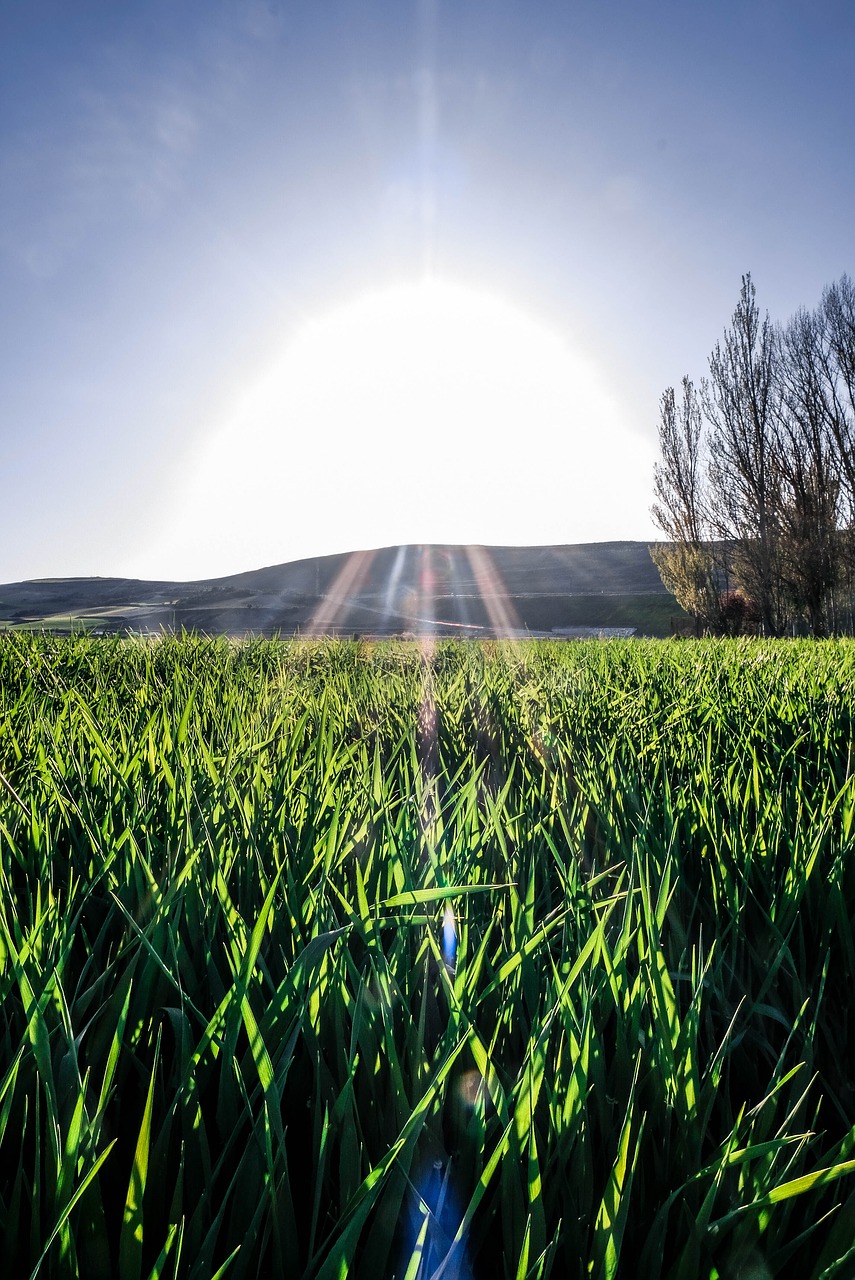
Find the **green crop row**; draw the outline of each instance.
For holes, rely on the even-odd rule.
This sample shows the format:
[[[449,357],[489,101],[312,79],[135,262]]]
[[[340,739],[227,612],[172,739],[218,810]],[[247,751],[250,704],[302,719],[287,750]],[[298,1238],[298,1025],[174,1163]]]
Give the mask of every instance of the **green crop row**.
[[[842,1280],[855,1274],[855,883],[853,749],[855,645],[847,642],[343,643],[12,636],[0,641],[0,1275],[130,1280],[360,1277],[686,1280],[791,1276]]]

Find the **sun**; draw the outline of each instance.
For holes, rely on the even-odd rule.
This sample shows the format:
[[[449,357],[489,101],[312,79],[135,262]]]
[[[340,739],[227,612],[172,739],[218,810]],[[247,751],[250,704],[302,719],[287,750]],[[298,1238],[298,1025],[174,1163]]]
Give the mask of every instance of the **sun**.
[[[626,429],[623,413],[595,366],[553,330],[500,298],[439,279],[389,288],[358,299],[309,322],[284,342],[281,353],[235,400],[194,461],[180,516],[165,538],[187,577],[221,574],[316,554],[403,542],[526,543],[593,541],[627,536],[628,514],[646,520],[647,493],[638,499],[639,475],[652,471],[651,445]]]

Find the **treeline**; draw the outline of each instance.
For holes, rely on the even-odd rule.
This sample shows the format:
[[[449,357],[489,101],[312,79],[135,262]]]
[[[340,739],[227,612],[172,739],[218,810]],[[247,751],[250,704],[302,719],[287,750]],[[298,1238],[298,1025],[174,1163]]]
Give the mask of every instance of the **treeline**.
[[[855,283],[846,275],[826,288],[815,310],[800,309],[785,325],[761,318],[750,274],[743,277],[739,301],[730,324],[709,357],[709,376],[696,385],[685,376],[678,393],[672,386],[662,394],[653,517],[669,541],[651,547],[651,555],[667,588],[705,631],[719,635],[753,629],[772,636],[804,631],[819,636],[852,629],[852,602],[855,579]]]

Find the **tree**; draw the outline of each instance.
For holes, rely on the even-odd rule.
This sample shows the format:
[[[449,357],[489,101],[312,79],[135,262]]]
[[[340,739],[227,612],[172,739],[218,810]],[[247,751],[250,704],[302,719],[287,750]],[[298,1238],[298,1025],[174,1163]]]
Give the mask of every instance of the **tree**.
[[[850,625],[855,574],[855,285],[846,275],[824,291],[820,306],[812,312],[802,308],[783,326],[773,327],[767,315],[761,319],[750,274],[745,274],[731,322],[709,357],[709,376],[697,393],[690,379],[683,378],[681,399],[669,388],[661,399],[659,432],[660,462],[656,465],[653,516],[670,541],[650,549],[664,583],[707,628],[726,631],[759,623],[765,633],[775,636],[801,616],[815,635],[823,635],[842,621],[841,600],[847,601]],[[719,592],[720,584],[729,587],[732,570],[736,592]]]
[[[779,634],[784,620],[780,567],[780,442],[778,434],[778,365],[775,335],[768,314],[761,322],[753,283],[749,274],[743,276],[739,301],[721,342],[717,342],[709,360],[710,379],[703,387],[703,409],[709,423],[711,522],[716,536],[734,545],[736,575],[756,606],[766,634]]]
[[[820,322],[824,331],[824,373],[829,392],[829,407],[830,425],[837,447],[841,481],[846,501],[845,517],[848,527],[855,527],[855,284],[845,273],[839,281],[824,290],[820,308]]]
[[[780,511],[781,569],[784,588],[795,610],[806,617],[813,635],[827,635],[832,611],[833,591],[839,577],[840,541],[838,530],[840,510],[840,459],[834,427],[834,383],[830,373],[828,332],[820,314],[800,309],[778,333],[780,387],[780,446],[778,460],[781,478]]]
[[[714,561],[704,537],[702,430],[701,406],[693,384],[687,376],[682,379],[682,395],[678,404],[673,386],[665,391],[660,402],[659,443],[662,461],[656,464],[654,481],[656,500],[652,508],[653,517],[670,542],[651,547],[650,553],[664,583],[684,609],[698,619],[706,629],[718,630],[721,622],[719,597]]]

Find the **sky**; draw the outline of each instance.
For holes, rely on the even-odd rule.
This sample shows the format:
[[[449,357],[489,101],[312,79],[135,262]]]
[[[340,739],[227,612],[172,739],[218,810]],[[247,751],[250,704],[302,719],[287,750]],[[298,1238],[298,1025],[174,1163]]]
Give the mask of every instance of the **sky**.
[[[3,0],[0,4],[0,528],[0,579],[83,575],[184,579],[230,573],[308,556],[404,542],[531,544],[655,538],[649,513],[660,394],[687,373],[698,379],[736,304],[743,272],[752,272],[760,306],[782,321],[855,265],[855,84],[851,72],[855,9],[850,0],[170,0]]]

